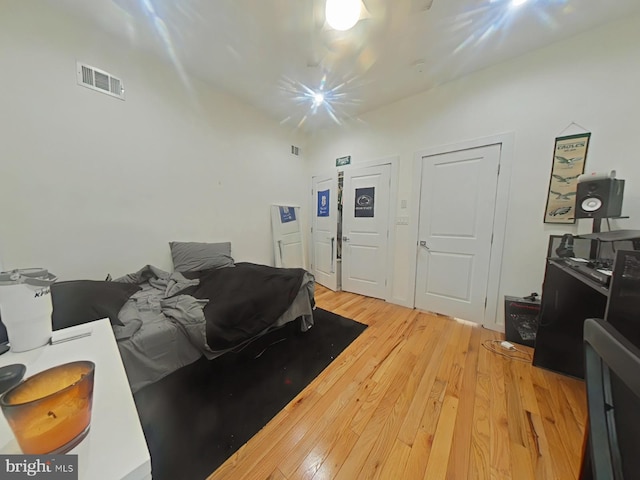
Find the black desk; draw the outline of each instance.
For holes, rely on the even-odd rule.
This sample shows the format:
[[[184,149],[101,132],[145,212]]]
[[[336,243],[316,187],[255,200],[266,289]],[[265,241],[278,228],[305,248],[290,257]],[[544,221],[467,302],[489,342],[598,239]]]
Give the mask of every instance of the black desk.
[[[617,246],[610,288],[605,287],[577,271],[559,259],[548,258],[543,289],[539,328],[537,334],[533,364],[537,366],[584,379],[583,323],[586,318],[604,318],[633,344],[640,347],[640,250],[640,244],[634,239],[633,250],[626,250]],[[583,462],[579,476],[580,480],[592,480],[591,459],[588,447],[589,433],[586,429],[583,446]],[[624,424],[632,430],[638,426],[638,418],[633,418],[627,411],[624,415]],[[638,416],[638,409],[627,403],[627,409]],[[633,458],[633,446],[626,453],[626,459]],[[611,237],[618,232],[610,232]],[[549,253],[555,251],[550,247]],[[610,249],[616,251],[611,244]]]
[[[536,338],[533,365],[575,377],[584,378],[583,324],[586,318],[604,318],[609,290],[605,287],[572,269],[558,260],[548,259],[546,269],[541,302],[540,320]]]

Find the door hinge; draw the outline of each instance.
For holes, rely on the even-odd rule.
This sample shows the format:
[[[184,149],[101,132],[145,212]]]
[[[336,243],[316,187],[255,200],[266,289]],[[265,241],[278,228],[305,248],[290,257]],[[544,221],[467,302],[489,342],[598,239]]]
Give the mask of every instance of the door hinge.
[[[501,166],[501,164],[498,164],[497,173],[497,175],[499,175]]]
[[[488,297],[485,297],[485,301],[484,306],[486,310],[487,305]]]
[[[491,237],[491,242],[489,243],[493,244],[494,238],[494,234],[493,231]]]

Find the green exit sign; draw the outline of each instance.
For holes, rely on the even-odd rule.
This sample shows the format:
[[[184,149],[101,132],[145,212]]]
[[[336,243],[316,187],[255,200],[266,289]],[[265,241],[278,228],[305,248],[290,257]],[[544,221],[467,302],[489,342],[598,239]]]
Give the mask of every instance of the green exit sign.
[[[351,157],[349,156],[342,156],[344,157],[337,158],[336,161],[336,167],[347,165],[349,165],[351,162]]]

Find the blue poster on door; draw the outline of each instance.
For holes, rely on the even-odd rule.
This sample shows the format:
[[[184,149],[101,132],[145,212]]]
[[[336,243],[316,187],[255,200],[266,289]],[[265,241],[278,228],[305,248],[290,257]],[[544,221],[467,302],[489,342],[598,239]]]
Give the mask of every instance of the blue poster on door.
[[[357,188],[355,192],[355,208],[354,217],[374,217],[375,191],[375,187],[368,187],[366,188]]]
[[[326,190],[322,191],[318,191],[318,195],[317,214],[318,217],[329,217],[330,209],[330,190]]]
[[[291,222],[296,220],[295,209],[294,207],[280,206],[279,207],[279,211],[280,215],[281,223],[286,223]]]

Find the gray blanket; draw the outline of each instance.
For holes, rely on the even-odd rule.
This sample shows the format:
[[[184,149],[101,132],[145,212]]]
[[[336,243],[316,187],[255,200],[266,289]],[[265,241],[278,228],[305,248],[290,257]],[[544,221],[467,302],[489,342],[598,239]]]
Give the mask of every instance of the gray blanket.
[[[199,280],[189,280],[178,272],[170,273],[148,264],[138,271],[117,279],[114,281],[138,284],[142,289],[134,294],[119,312],[119,318],[124,326],[114,325],[113,328],[133,392],[152,382],[158,380],[167,374],[198,359],[203,354],[212,353],[206,342],[206,325],[203,309],[207,301],[180,294],[184,289],[198,284]]]
[[[199,279],[190,280],[178,272],[169,273],[151,265],[147,265],[138,271],[116,279],[115,282],[132,283],[142,286],[141,291],[133,295],[138,311],[150,311],[156,314],[161,313],[182,328],[194,345],[202,351],[210,351],[206,341],[206,325],[203,310],[208,301],[187,295],[179,295],[180,292],[189,287],[198,285]],[[130,309],[118,315],[125,327],[114,326],[115,335],[118,340],[130,337],[143,325],[137,313]]]

